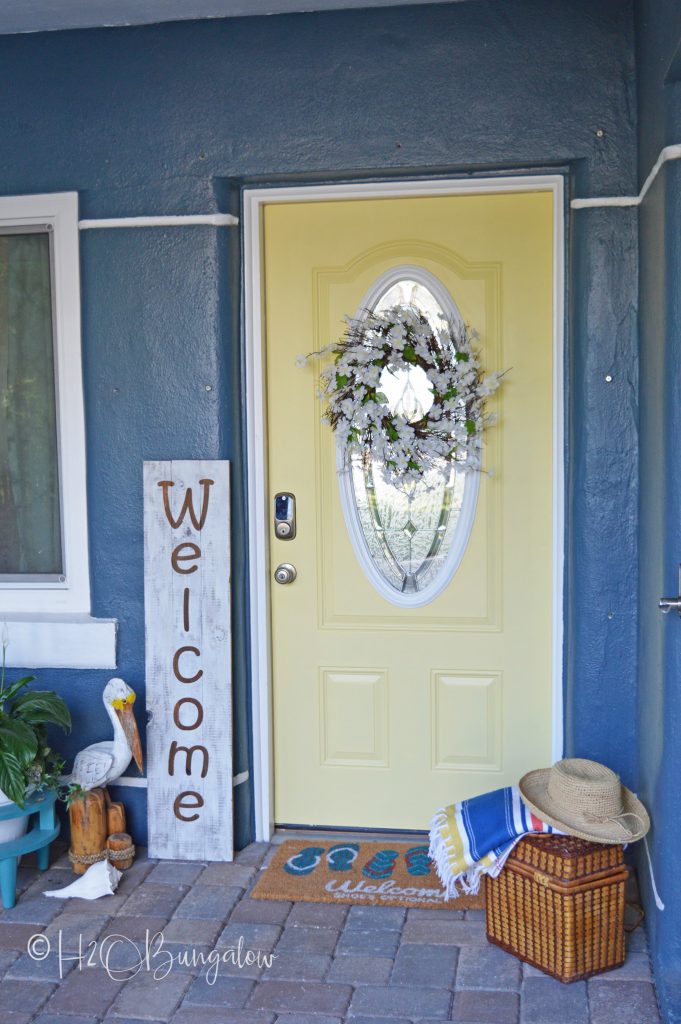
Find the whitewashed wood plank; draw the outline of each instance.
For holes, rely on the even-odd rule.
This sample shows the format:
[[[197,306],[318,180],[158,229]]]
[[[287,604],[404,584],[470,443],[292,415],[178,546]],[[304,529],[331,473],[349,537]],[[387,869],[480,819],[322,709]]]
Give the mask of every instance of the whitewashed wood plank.
[[[230,572],[229,463],[225,461],[146,462],[144,468],[145,608],[147,710],[151,718],[147,730],[149,851],[152,857],[200,860],[232,860],[233,852]],[[188,506],[181,515],[188,490],[192,491],[193,522]],[[207,496],[205,519],[201,522],[201,511]]]

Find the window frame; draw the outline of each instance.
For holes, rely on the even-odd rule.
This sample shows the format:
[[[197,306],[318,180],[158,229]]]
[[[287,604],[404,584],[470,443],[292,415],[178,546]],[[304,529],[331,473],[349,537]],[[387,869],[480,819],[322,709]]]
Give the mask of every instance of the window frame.
[[[85,429],[81,345],[78,193],[70,192],[24,196],[0,196],[0,229],[45,226],[52,234],[51,255],[57,434],[63,566],[63,579],[20,581],[0,578],[0,619],[13,615],[63,613],[90,615],[90,593]]]

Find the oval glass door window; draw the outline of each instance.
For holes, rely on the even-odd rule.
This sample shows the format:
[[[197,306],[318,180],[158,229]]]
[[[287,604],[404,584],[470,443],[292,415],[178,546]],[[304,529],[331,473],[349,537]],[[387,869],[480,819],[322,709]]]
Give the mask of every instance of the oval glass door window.
[[[440,594],[450,582],[462,559],[472,529],[479,486],[479,473],[466,474],[458,467],[445,464],[431,468],[418,482],[396,483],[386,478],[382,464],[372,455],[370,448],[354,453],[349,466],[344,464],[345,453],[339,444],[337,452],[341,498],[346,525],[357,557],[367,577],[381,595],[394,604],[406,607],[415,607],[427,604]],[[364,311],[380,312],[398,305],[416,307],[436,330],[440,325],[440,315],[455,321],[461,320],[457,307],[441,283],[421,267],[402,267],[393,269],[378,280],[363,299],[358,316]],[[394,373],[384,370],[379,387],[387,396],[391,409],[411,420],[419,419],[432,403],[432,392],[426,373],[419,367]]]

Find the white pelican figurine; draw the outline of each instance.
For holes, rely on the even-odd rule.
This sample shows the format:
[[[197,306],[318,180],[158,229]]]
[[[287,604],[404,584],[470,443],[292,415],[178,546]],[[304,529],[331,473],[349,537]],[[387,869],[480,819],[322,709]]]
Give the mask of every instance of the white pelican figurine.
[[[112,678],[105,686],[102,697],[105,708],[113,725],[114,737],[112,741],[102,741],[88,746],[76,755],[71,775],[64,780],[70,784],[79,786],[85,791],[112,783],[122,775],[133,757],[141,773],[143,769],[141,743],[133,708],[136,697],[135,692],[121,678]]]

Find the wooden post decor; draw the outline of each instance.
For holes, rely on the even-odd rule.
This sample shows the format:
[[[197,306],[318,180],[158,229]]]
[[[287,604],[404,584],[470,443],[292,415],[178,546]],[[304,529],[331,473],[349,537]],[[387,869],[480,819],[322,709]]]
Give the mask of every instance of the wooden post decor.
[[[229,463],[224,461],[145,462],[144,463],[145,601],[148,807],[149,855],[153,858],[227,861],[233,858],[232,805],[231,644],[230,620]]]
[[[104,789],[96,788],[86,792],[81,796],[77,796],[69,803],[69,813],[71,833],[71,847],[69,851],[69,858],[74,872],[80,876],[94,863],[104,859],[108,833],[107,812],[107,795]]]
[[[126,818],[124,805],[120,802],[110,802],[107,815],[107,827],[109,835],[113,833],[126,833]]]
[[[114,833],[109,835],[106,845],[106,855],[108,859],[118,870],[122,871],[131,867],[134,859],[135,849],[130,835],[125,833]]]

